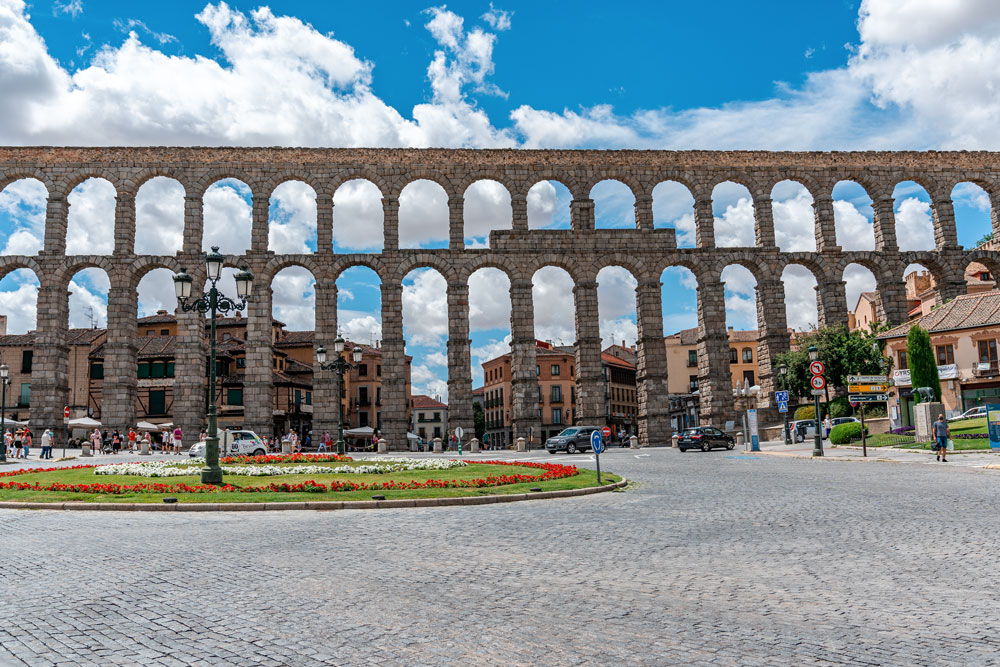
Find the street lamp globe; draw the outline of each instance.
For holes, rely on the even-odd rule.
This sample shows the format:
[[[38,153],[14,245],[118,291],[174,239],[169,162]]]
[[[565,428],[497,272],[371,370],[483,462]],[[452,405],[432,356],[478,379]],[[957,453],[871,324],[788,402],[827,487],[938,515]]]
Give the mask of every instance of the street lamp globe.
[[[808,348],[808,352],[810,361],[818,361],[818,348],[814,345],[810,345]]]
[[[344,351],[345,347],[345,342],[342,337],[338,336],[334,343],[334,349],[338,356]]]
[[[783,364],[781,364],[778,368],[779,375],[780,375],[783,379],[786,375],[787,377],[788,369],[787,365]]]
[[[188,299],[191,294],[193,281],[192,277],[188,274],[184,268],[181,268],[180,272],[174,275],[173,280],[175,284],[175,294],[178,300],[182,301]]]
[[[322,346],[318,346],[315,351],[315,357],[317,362],[322,365],[326,362],[327,354],[326,349]]]
[[[241,271],[237,272],[234,276],[236,284],[237,293],[240,298],[245,299],[251,294],[253,285],[254,276],[249,270],[247,266],[241,266]]]
[[[213,281],[219,280],[224,263],[225,257],[219,251],[219,246],[212,246],[211,251],[206,254],[206,266],[209,279]]]
[[[363,351],[359,345],[355,345],[352,351],[352,357],[355,364],[360,363],[363,355]]]

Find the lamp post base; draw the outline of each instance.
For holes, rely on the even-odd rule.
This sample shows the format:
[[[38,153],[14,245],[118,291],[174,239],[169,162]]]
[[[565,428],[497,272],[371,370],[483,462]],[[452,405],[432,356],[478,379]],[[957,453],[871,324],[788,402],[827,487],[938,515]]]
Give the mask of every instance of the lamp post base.
[[[824,453],[823,449],[820,447],[818,448],[814,448],[812,455],[814,457],[823,457]]]
[[[345,456],[346,452],[345,444],[344,440],[340,439],[336,443],[336,452],[338,456]]]
[[[223,481],[223,471],[219,466],[211,467],[205,466],[201,471],[201,482],[204,484],[221,485]]]

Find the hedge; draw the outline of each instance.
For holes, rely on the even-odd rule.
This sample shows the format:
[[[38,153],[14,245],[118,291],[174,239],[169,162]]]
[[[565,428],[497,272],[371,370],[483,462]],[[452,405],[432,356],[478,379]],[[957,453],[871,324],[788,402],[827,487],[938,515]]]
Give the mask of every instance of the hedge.
[[[813,419],[815,415],[815,409],[814,405],[806,405],[796,408],[794,414],[794,420]]]
[[[833,427],[829,439],[832,444],[847,444],[853,440],[860,439],[862,431],[862,427],[860,423],[856,422],[847,422]],[[864,432],[868,432],[867,426]]]

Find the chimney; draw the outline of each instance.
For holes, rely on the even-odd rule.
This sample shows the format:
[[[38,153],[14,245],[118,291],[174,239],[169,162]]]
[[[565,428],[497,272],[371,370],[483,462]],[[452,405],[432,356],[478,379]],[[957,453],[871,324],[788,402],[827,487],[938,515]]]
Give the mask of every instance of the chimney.
[[[7,323],[7,315],[0,315],[0,335],[6,335]]]
[[[167,315],[167,311],[163,309],[161,309],[156,311],[156,315]]]

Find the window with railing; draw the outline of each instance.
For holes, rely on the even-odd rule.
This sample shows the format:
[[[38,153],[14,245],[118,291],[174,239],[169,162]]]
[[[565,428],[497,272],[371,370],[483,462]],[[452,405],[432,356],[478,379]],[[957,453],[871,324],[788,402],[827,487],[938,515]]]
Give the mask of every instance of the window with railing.
[[[557,364],[552,364],[551,367],[551,375],[554,376],[559,376],[560,374],[560,366]]]

